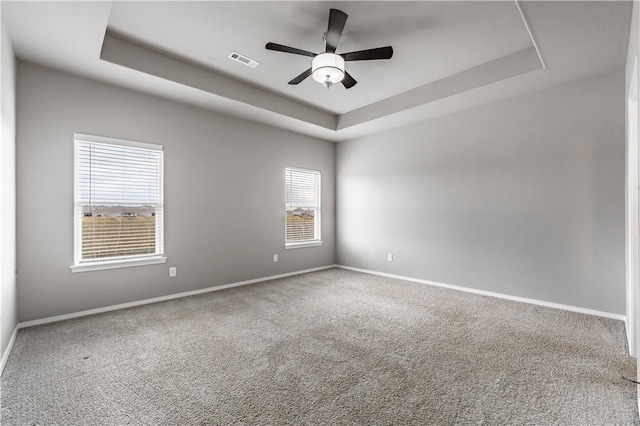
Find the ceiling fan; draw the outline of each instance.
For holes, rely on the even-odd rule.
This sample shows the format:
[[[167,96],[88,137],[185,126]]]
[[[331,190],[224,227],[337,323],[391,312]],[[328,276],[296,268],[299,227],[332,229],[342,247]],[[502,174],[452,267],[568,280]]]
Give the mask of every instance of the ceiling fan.
[[[311,75],[314,80],[322,84],[328,89],[334,84],[341,82],[347,90],[358,83],[345,69],[345,62],[384,59],[390,59],[394,53],[391,46],[375,48],[339,54],[335,53],[343,31],[348,15],[337,9],[330,9],[327,33],[322,34],[325,45],[325,52],[317,54],[304,50],[270,42],[266,44],[265,49],[312,57],[311,67],[290,81],[289,85],[297,85]]]

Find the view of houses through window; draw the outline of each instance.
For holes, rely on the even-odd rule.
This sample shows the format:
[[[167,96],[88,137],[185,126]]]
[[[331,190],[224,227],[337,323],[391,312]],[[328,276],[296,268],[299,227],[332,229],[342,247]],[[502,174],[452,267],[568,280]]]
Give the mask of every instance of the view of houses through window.
[[[309,208],[298,208],[286,211],[286,236],[287,242],[294,242],[314,240],[315,238],[315,209]]]
[[[162,146],[86,135],[76,135],[76,209],[76,265],[84,262],[109,261],[113,259],[136,258],[163,255],[163,153]]]
[[[286,244],[320,241],[320,172],[318,171],[293,168],[288,166],[285,170],[285,240]]]
[[[156,250],[156,217],[155,207],[149,206],[134,207],[133,206],[83,206],[82,229],[82,259],[97,259],[106,257],[154,254]]]

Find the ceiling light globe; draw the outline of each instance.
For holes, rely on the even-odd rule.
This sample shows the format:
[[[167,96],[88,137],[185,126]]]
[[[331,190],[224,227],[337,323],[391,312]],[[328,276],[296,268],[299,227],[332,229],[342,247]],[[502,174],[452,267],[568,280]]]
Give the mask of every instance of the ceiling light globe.
[[[333,53],[323,53],[314,57],[312,61],[312,76],[314,80],[328,87],[343,80],[345,75],[344,71],[345,67],[345,61],[341,56]],[[327,81],[332,84],[327,85]]]

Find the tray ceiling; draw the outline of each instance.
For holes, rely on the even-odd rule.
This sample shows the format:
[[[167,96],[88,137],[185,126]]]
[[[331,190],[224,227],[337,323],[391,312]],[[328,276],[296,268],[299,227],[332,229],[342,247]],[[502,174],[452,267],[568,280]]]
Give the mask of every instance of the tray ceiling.
[[[431,2],[187,2],[2,2],[3,18],[19,58],[50,67],[318,137],[338,141],[378,131],[622,67],[626,58],[631,12],[631,2],[517,2],[513,1]],[[323,51],[322,38],[330,7],[339,8],[349,15],[337,53],[393,45],[394,55],[390,61],[347,62],[347,70],[359,83],[349,91],[338,85],[328,90],[309,78],[296,87],[286,82],[309,67],[311,58],[266,50],[263,46],[270,41],[316,52]],[[261,63],[252,69],[227,58],[233,50]]]

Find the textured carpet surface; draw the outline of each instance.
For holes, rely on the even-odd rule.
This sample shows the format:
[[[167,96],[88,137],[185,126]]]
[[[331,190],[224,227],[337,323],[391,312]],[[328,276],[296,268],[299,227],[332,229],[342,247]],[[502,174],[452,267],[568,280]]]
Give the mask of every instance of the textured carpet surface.
[[[2,378],[0,409],[2,425],[247,424],[399,424],[440,425],[468,424],[508,425],[638,425],[635,385],[620,377],[635,377],[635,361],[626,354],[623,322],[469,294],[337,269],[323,271],[181,299],[20,330]]]

